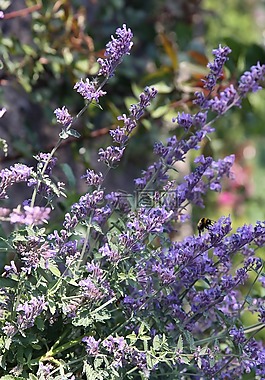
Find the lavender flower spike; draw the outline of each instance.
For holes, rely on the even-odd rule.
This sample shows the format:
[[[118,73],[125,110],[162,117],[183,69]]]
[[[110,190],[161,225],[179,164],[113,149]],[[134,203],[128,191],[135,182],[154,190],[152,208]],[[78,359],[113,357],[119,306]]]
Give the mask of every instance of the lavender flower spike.
[[[132,39],[133,35],[130,28],[127,29],[126,25],[124,23],[122,28],[118,28],[116,31],[117,38],[111,37],[112,40],[106,45],[106,49],[105,53],[106,59],[99,58],[97,61],[101,67],[99,71],[98,75],[102,75],[106,77],[110,77],[114,75],[114,72],[116,68],[122,61],[124,55],[129,55],[131,49],[133,45]]]
[[[215,87],[217,80],[221,77],[224,64],[228,59],[228,54],[232,53],[231,52],[231,50],[228,46],[222,47],[220,44],[218,49],[213,49],[212,53],[215,57],[214,61],[213,62],[209,62],[207,66],[210,70],[210,72],[206,78],[207,79],[202,81],[205,83],[204,87],[209,90],[211,91]]]
[[[260,81],[264,80],[265,74],[265,66],[264,64],[260,65],[259,61],[256,66],[251,66],[250,71],[246,71],[240,78],[238,86],[238,90],[241,96],[245,96],[248,92],[255,92],[261,89],[262,88],[259,84]]]

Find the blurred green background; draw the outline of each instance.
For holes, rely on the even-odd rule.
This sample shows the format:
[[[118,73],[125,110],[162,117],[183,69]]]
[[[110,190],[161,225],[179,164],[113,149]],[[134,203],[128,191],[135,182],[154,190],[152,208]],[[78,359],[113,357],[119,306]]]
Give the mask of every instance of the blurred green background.
[[[76,127],[81,134],[81,139],[67,140],[58,153],[60,171],[54,174],[67,183],[69,199],[61,205],[63,209],[67,207],[67,202],[72,203],[85,188],[79,178],[89,166],[101,169],[97,161],[97,149],[112,143],[107,132],[117,124],[117,116],[126,112],[146,85],[154,85],[160,93],[140,123],[129,144],[126,155],[120,166],[106,183],[107,190],[123,189],[129,191],[133,189],[133,180],[153,160],[152,149],[153,143],[179,133],[171,119],[179,112],[196,112],[192,102],[194,92],[201,87],[201,80],[207,72],[206,67],[208,59],[212,60],[211,50],[221,44],[228,44],[233,51],[228,62],[222,86],[236,82],[243,72],[258,61],[265,63],[264,41],[265,1],[252,0],[222,1],[148,0],[144,2],[137,0],[81,1],[14,1],[0,0],[0,7],[5,13],[0,34],[0,54],[2,63],[0,104],[8,109],[0,124],[0,137],[5,138],[9,146],[9,153],[7,157],[2,154],[2,168],[18,161],[33,164],[32,156],[40,151],[50,151],[60,131],[53,114],[54,108],[65,106],[75,115],[83,106],[83,99],[73,91],[73,84],[81,78],[92,77],[97,73],[97,58],[103,56],[105,46],[111,34],[125,22],[134,32],[134,44],[131,55],[126,58],[106,87],[107,95],[101,100],[102,111],[96,107],[90,107],[88,111],[78,122]],[[201,153],[210,154],[216,159],[235,153],[236,161],[234,168],[235,181],[225,181],[223,194],[208,194],[206,201],[206,210],[191,209],[193,227],[202,215],[215,219],[222,215],[231,214],[234,222],[234,227],[247,223],[253,223],[258,219],[264,220],[265,188],[264,166],[265,162],[264,119],[265,90],[245,98],[241,109],[233,109],[216,123],[216,132],[202,144]],[[14,188],[10,202],[14,206],[26,197]],[[183,176],[189,172],[193,156],[189,155],[186,166],[180,169]]]

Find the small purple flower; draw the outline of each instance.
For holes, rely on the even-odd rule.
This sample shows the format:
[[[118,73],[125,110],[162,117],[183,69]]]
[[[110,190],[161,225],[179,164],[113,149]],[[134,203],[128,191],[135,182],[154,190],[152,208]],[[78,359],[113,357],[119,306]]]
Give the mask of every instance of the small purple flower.
[[[29,179],[32,173],[32,167],[29,167],[23,164],[17,163],[16,163],[8,169],[6,168],[1,170],[0,173],[0,177],[1,181],[0,186],[0,199],[7,199],[8,197],[7,192],[6,194],[7,189],[15,183],[23,182],[27,182]]]
[[[10,223],[15,224],[13,223],[18,223],[28,225],[40,225],[47,222],[48,221],[51,210],[50,208],[41,207],[37,206],[31,207],[27,205],[23,207],[24,210],[19,206],[11,212],[9,216],[10,218]]]
[[[125,148],[126,147],[121,148],[113,146],[110,146],[105,149],[105,150],[102,148],[99,149],[98,153],[99,157],[98,161],[104,161],[108,166],[112,166],[116,163],[120,161],[123,155]]]
[[[87,278],[79,281],[79,285],[82,289],[82,295],[87,299],[91,301],[98,301],[103,298],[103,294],[100,289],[96,286],[90,278]]]
[[[137,124],[137,120],[138,120],[142,117],[144,113],[146,108],[150,105],[152,99],[154,99],[157,93],[156,89],[152,87],[146,87],[144,91],[139,95],[140,101],[136,104],[131,105],[129,109],[130,114],[127,117],[125,113],[116,119],[123,121],[124,125],[123,127],[119,127],[109,132],[114,142],[118,143],[122,148],[128,140],[129,136]]]
[[[82,79],[74,85],[74,90],[75,88],[78,93],[80,93],[82,97],[86,100],[91,101],[96,100],[94,101],[99,102],[99,98],[105,95],[107,93],[106,92],[97,87],[97,83],[94,81],[90,81],[87,77],[84,83],[83,79]]]
[[[93,262],[89,263],[87,263],[86,268],[89,274],[90,272],[91,274],[91,276],[98,281],[101,281],[102,277],[103,279],[104,274],[103,270],[100,268],[99,264],[96,264]]]
[[[112,209],[109,205],[106,205],[100,208],[96,208],[94,211],[93,218],[93,222],[96,222],[99,226],[103,226],[109,218],[113,210]]]
[[[127,29],[127,27],[124,23],[122,28],[118,28],[116,31],[117,38],[111,37],[111,41],[106,45],[106,49],[105,54],[106,59],[99,58],[97,61],[101,67],[100,68],[98,75],[102,75],[106,77],[110,77],[114,75],[115,68],[122,62],[124,55],[129,55],[131,49],[133,45],[132,39],[133,35],[130,28]]]
[[[7,337],[12,337],[16,334],[18,330],[17,329],[13,324],[9,322],[5,322],[5,324],[2,328],[2,330]]]
[[[18,274],[18,270],[13,260],[10,263],[10,265],[5,265],[4,268],[5,271],[3,275],[5,277],[12,277],[12,275],[16,275]]]
[[[44,378],[44,379],[48,378],[50,374],[54,368],[52,364],[51,363],[47,363],[45,364],[41,362],[39,362],[39,365],[37,373],[38,378]]]
[[[235,159],[235,155],[231,155],[224,158],[225,159],[220,159],[217,161],[213,161],[211,167],[210,167],[205,171],[205,175],[208,179],[210,183],[210,189],[214,191],[219,191],[221,190],[221,186],[220,182],[223,177],[226,176],[229,178],[232,178],[231,169]]]
[[[181,115],[179,112],[177,117],[172,119],[173,123],[174,122],[178,121],[176,122],[178,123],[180,127],[182,127],[187,131],[189,130],[193,123],[193,119],[191,115],[191,114],[186,113],[182,112]]]
[[[131,206],[130,202],[132,199],[132,195],[124,192],[111,192],[105,196],[105,198],[112,209],[117,209],[127,214],[131,211]]]
[[[161,264],[157,262],[158,263],[153,264],[152,268],[152,272],[158,277],[163,285],[167,285],[172,283],[176,280],[175,269],[173,268],[166,268],[164,265],[164,263]]]
[[[88,355],[93,356],[97,356],[99,353],[99,346],[101,342],[101,339],[97,340],[92,336],[87,336],[82,339],[82,342],[84,342],[86,346],[86,350],[88,354]]]
[[[33,326],[34,326],[35,320],[39,314],[40,315],[46,308],[47,302],[45,302],[44,296],[40,296],[42,297],[32,297],[30,301],[26,301],[26,302],[17,306],[16,311],[18,312],[17,321],[18,328],[21,332],[22,331]]]
[[[218,305],[218,309],[222,311],[225,314],[230,317],[238,315],[239,310],[242,308],[242,301],[240,301],[240,292],[237,290],[230,290],[225,296],[222,302]]]
[[[57,123],[63,124],[65,128],[66,127],[69,127],[71,124],[73,120],[73,118],[70,114],[68,110],[64,105],[61,109],[59,108],[55,109],[54,113],[56,116]]]
[[[128,116],[125,114],[118,116],[117,119],[123,121],[124,124],[124,128],[120,128],[120,130],[119,135],[120,135],[119,139],[124,139],[124,137],[122,137],[126,134],[127,135],[131,133],[135,128],[137,124],[135,119],[130,115]]]
[[[2,169],[0,173],[0,177],[3,181],[6,178],[11,177],[13,183],[23,182],[27,181],[30,176],[32,172],[32,168],[25,165],[23,164],[17,163],[13,165],[15,166],[10,166],[10,169]]]
[[[128,137],[126,128],[124,127],[120,128],[120,127],[115,128],[117,129],[111,130],[110,130],[109,134],[110,134],[114,142],[119,143],[117,144],[123,145],[128,141]],[[134,125],[136,126],[136,121]]]
[[[244,332],[244,330],[241,326],[239,329],[235,327],[229,331],[229,334],[233,339],[236,345],[239,344],[244,344],[246,342],[246,338]]]
[[[104,195],[104,192],[101,190],[96,190],[91,193],[93,194],[87,193],[79,198],[79,202],[72,205],[71,208],[71,213],[74,215],[67,214],[67,220],[65,217],[65,222],[66,224],[64,225],[65,229],[67,224],[67,228],[73,228],[73,226],[77,225],[78,221],[81,220],[86,217],[90,214],[92,210],[95,210],[96,206],[97,206],[102,203]]]
[[[82,177],[81,175],[81,179],[85,179],[86,184],[87,184],[90,186],[99,186],[103,183],[104,177],[103,179],[103,174],[100,172],[96,173],[95,171],[91,169],[87,169],[86,174],[85,173]]]
[[[201,128],[206,124],[207,118],[207,111],[205,112],[199,112],[195,115],[193,117],[193,125],[196,127]]]
[[[56,255],[56,251],[50,246],[48,242],[43,241],[38,237],[33,236],[28,238],[25,242],[17,242],[15,245],[18,255],[23,263],[22,270],[28,274],[30,274],[32,270],[38,268],[41,260],[43,260],[47,269],[49,266],[49,259],[54,257]]]
[[[107,242],[106,244],[99,249],[99,251],[102,255],[102,256],[107,258],[107,260],[114,263],[118,263],[120,261],[121,257],[117,250],[113,249],[112,250]]]
[[[193,101],[194,104],[199,106],[200,108],[205,110],[209,109],[209,101],[208,97],[205,96],[203,92],[197,91],[193,94],[195,95],[195,99]]]

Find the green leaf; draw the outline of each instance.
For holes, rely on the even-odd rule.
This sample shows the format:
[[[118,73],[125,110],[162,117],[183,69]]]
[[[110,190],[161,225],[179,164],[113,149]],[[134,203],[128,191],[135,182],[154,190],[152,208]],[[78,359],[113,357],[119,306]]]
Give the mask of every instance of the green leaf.
[[[111,318],[111,314],[109,312],[102,310],[101,310],[98,312],[93,313],[93,311],[84,310],[79,313],[79,314],[72,322],[74,326],[80,326],[87,327],[91,325],[92,323],[97,322],[105,322],[103,321],[108,320]]]
[[[53,274],[57,277],[61,277],[61,275],[60,271],[57,266],[53,264],[49,264],[49,269],[52,274]]]
[[[69,129],[67,132],[68,135],[71,136],[76,137],[74,138],[79,138],[81,136],[79,132],[74,129]]]
[[[11,287],[11,288],[15,288],[17,281],[12,280],[14,279],[0,277],[0,288]]]
[[[180,335],[178,340],[177,347],[178,351],[182,352],[183,350],[183,339],[181,335]]]
[[[135,333],[133,331],[133,333],[126,336],[126,338],[128,338],[133,345],[137,340],[138,339]]]
[[[33,374],[29,374],[29,380],[38,380],[38,378]]]
[[[159,118],[165,115],[169,112],[169,106],[167,105],[163,106],[158,107],[151,111],[150,112],[151,115],[154,119]]]
[[[8,153],[8,145],[5,139],[0,138],[0,149],[1,147],[4,153],[5,158],[6,157]]]
[[[49,297],[48,298],[48,306],[50,311],[52,315],[54,315],[57,309],[57,305],[54,300]]]
[[[185,356],[181,356],[181,362],[186,364],[190,364],[190,359]]]
[[[195,344],[194,339],[192,335],[189,331],[185,330],[184,329],[183,333],[188,344],[189,344],[189,348],[191,351],[195,349]]]
[[[65,163],[64,163],[62,164],[61,165],[62,169],[68,181],[70,187],[73,188],[76,184],[76,179],[72,169],[69,164]]]
[[[43,331],[44,331],[44,320],[41,318],[36,318],[35,323],[38,329],[38,330]]]
[[[156,352],[157,351],[159,350],[161,346],[160,339],[158,335],[155,335],[153,341],[153,348]]]

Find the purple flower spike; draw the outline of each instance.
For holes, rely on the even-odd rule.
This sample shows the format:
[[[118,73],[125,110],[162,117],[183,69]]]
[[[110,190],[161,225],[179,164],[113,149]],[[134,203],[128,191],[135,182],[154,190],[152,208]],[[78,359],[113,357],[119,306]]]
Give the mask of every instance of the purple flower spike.
[[[215,58],[213,62],[208,63],[207,67],[210,69],[210,72],[206,78],[206,80],[203,80],[204,84],[204,88],[209,89],[207,90],[212,91],[216,84],[217,80],[221,77],[224,64],[229,59],[227,55],[231,53],[231,49],[227,46],[223,47],[220,44],[218,49],[214,49],[212,52],[215,57]]]
[[[114,75],[114,72],[116,68],[122,61],[124,55],[129,55],[131,49],[133,45],[132,39],[133,35],[130,28],[127,28],[124,23],[122,28],[118,28],[116,31],[117,38],[111,37],[112,40],[106,45],[106,49],[105,53],[106,59],[99,58],[97,61],[101,67],[100,68],[98,75],[102,75],[106,77],[110,77]]]
[[[241,96],[243,96],[247,94],[247,92],[255,92],[261,89],[262,88],[259,84],[260,80],[264,80],[265,74],[265,65],[260,65],[259,61],[256,65],[251,67],[250,71],[246,71],[241,77],[239,81],[238,89]]]

